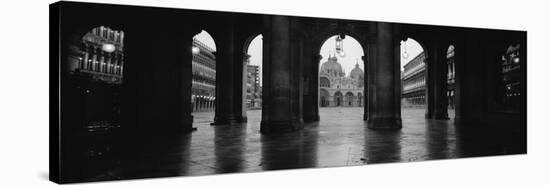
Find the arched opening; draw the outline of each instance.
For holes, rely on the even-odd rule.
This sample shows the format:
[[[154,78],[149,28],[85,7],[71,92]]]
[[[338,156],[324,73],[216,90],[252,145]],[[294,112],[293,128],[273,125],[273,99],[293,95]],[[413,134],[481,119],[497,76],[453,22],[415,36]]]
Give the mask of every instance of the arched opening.
[[[121,126],[122,89],[124,68],[124,30],[116,30],[105,25],[101,25],[87,30],[76,36],[74,42],[70,43],[68,54],[62,63],[67,62],[67,78],[63,79],[60,88],[63,95],[64,109],[69,111],[65,113],[64,119],[71,120],[70,124],[64,124],[63,129],[68,129],[71,131],[63,133],[71,136],[71,140],[66,142],[66,148],[74,158],[70,160],[77,159],[79,161],[70,161],[77,163],[92,160],[88,157],[105,156],[112,154],[108,149],[111,147],[114,136],[113,131],[118,131]],[[105,142],[105,145],[95,144],[100,142]],[[70,173],[80,173],[78,172],[67,172]]]
[[[336,106],[342,106],[343,98],[343,97],[342,93],[338,91],[338,93],[337,91],[334,95],[334,100],[335,100],[333,104]]]
[[[322,58],[319,65],[319,87],[320,91],[319,102],[319,114],[321,120],[325,116],[332,116],[335,111],[331,111],[331,108],[338,107],[345,107],[336,112],[345,112],[344,116],[349,117],[353,114],[352,119],[363,120],[363,104],[358,102],[358,98],[354,95],[360,92],[364,92],[365,75],[363,58],[364,54],[363,46],[352,36],[340,34],[331,36],[321,45],[319,53]],[[333,97],[327,95],[332,93]],[[342,92],[346,93],[345,96]]]
[[[261,99],[262,93],[261,95],[262,85],[262,55],[263,35],[257,35],[251,41],[247,49],[247,54],[245,58],[247,66],[246,67],[247,72],[246,77],[246,90],[247,108],[254,110],[261,109]]]
[[[319,93],[321,101],[320,104],[321,107],[326,107],[330,106],[329,102],[330,96],[328,90],[324,88],[321,88]]]
[[[401,76],[401,101],[402,117],[403,121],[409,119],[413,119],[424,116],[427,108],[426,102],[427,94],[426,96],[427,80],[427,68],[426,61],[427,55],[421,44],[412,38],[408,38],[405,41],[401,41],[400,50]]]
[[[244,101],[247,112],[249,122],[261,122],[262,96],[262,89],[263,67],[263,36],[259,34],[250,37],[245,44],[244,48],[246,53],[244,58],[243,75],[243,79],[244,83],[243,92],[246,97]]]
[[[345,105],[343,106],[353,107],[351,106],[356,106],[356,104],[354,104],[355,100],[355,98],[353,94],[354,93],[348,92],[345,95]]]
[[[121,30],[115,30],[105,26],[100,26],[92,29],[82,37],[80,45],[75,53],[75,56],[70,59],[70,70],[74,76],[74,85],[83,97],[84,122],[90,127],[115,127],[119,125],[120,113],[120,101],[121,85],[123,82],[124,46],[123,42],[125,33]]]
[[[214,113],[216,105],[215,101],[216,99],[216,58],[214,54],[216,51],[216,47],[213,37],[207,32],[203,30],[193,37],[192,50],[192,77],[191,100],[192,114],[196,123],[206,123],[211,122],[214,118]]]
[[[318,86],[326,88],[330,88],[330,81],[327,76],[321,76],[319,81],[320,85]]]
[[[447,93],[446,91],[448,102],[448,115],[451,120],[455,118],[455,99],[456,89],[455,82],[456,75],[455,54],[455,46],[453,45],[449,45],[447,49],[446,55],[447,71]]]

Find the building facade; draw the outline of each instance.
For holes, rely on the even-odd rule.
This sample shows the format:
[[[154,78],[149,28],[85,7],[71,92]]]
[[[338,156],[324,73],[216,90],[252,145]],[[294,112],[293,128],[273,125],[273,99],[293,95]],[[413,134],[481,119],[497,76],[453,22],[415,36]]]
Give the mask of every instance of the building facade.
[[[405,65],[402,74],[402,106],[407,108],[418,107],[424,107],[425,103],[426,75],[426,66],[425,62],[426,58],[424,52],[422,52],[413,59]]]
[[[214,54],[215,51],[197,39],[193,38],[193,45],[192,74],[192,78],[191,101],[192,111],[213,111],[215,107],[216,91],[216,58]]]
[[[260,67],[255,65],[250,65],[248,60],[247,62],[247,69],[246,90],[246,100],[247,108],[250,109],[260,109],[261,107],[261,97],[262,95],[261,91],[260,78]]]
[[[357,63],[352,71],[351,71],[349,76],[346,76],[345,71],[343,71],[341,64],[339,64],[336,56],[329,56],[328,60],[322,64],[319,74],[319,107],[334,107],[338,106],[349,107],[358,107],[363,106],[364,100],[364,72]]]
[[[73,127],[88,133],[98,133],[95,131],[106,130],[120,127],[121,112],[121,108],[124,56],[124,32],[112,29],[105,26],[100,26],[94,28],[83,34],[78,42],[70,46],[67,59],[68,74],[67,79],[61,87],[66,94],[63,100],[73,107],[64,111],[73,116],[72,118],[75,123],[67,126]]]
[[[500,96],[499,104],[502,105],[502,111],[515,112],[521,110],[521,103],[525,97],[522,94],[526,86],[521,82],[525,79],[522,76],[521,66],[520,51],[520,44],[514,44],[516,45],[511,45],[507,48],[502,56],[500,63],[501,67],[500,74],[500,79],[501,81],[498,93]]]
[[[446,54],[447,62],[447,88],[448,108],[451,109],[455,109],[455,88],[456,90],[455,83],[455,76],[456,72],[455,59],[455,50],[454,52],[455,47],[452,45],[450,45],[447,51],[447,56]]]
[[[424,52],[422,52],[415,57],[415,58],[405,65],[402,74],[402,106],[408,108],[425,107],[426,101],[426,57]],[[448,101],[448,109],[455,109],[455,99],[454,101],[455,93],[455,57],[454,46],[452,45],[448,48],[446,56],[447,73],[446,77],[447,87],[446,93]]]
[[[123,47],[124,31],[116,31],[104,26],[101,26],[93,29],[82,37],[82,42],[80,48],[75,49],[76,54],[71,63],[72,71],[79,75],[84,75],[94,80],[112,84],[121,84],[122,82],[124,58]]]

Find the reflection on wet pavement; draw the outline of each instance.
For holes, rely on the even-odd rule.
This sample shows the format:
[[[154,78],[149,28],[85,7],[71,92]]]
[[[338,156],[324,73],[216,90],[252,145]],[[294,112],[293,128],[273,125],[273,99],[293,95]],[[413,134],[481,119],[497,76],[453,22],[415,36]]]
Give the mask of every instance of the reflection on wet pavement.
[[[445,159],[461,157],[496,155],[525,153],[522,141],[514,140],[512,135],[506,135],[506,139],[501,139],[502,134],[492,135],[483,128],[465,129],[457,129],[452,121],[442,121],[424,120],[424,109],[404,109],[402,114],[403,126],[402,130],[372,130],[367,128],[364,122],[361,108],[343,108],[339,112],[332,108],[320,108],[321,122],[306,123],[302,131],[277,135],[263,135],[259,134],[261,110],[248,111],[248,123],[244,124],[211,126],[210,123],[214,115],[210,112],[194,113],[196,132],[179,136],[136,139],[134,144],[122,143],[111,157],[86,159],[86,166],[96,170],[81,173],[75,180],[104,180],[172,176],[188,176],[240,172],[253,172],[280,169],[345,166],[392,162],[421,161],[435,159]]]

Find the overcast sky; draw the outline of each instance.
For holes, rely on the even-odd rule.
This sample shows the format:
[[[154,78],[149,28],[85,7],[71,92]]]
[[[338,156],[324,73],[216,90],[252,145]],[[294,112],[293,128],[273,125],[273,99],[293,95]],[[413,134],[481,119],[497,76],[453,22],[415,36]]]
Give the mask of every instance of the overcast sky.
[[[403,71],[403,66],[413,59],[419,54],[423,51],[423,50],[420,44],[416,41],[414,39],[408,38],[406,42],[401,42],[401,71]],[[404,58],[404,56],[403,54],[406,50],[408,58]]]
[[[208,46],[215,50],[216,52],[216,47],[215,43],[213,39],[206,31],[202,30],[201,32],[194,37],[196,39]]]
[[[338,61],[341,64],[347,75],[354,68],[356,63],[358,63],[360,68],[364,70],[363,62],[361,58],[364,54],[363,49],[357,40],[350,36],[347,35],[343,41],[344,50],[346,55],[343,57],[337,55]],[[401,70],[406,63],[415,58],[418,54],[422,52],[422,48],[418,42],[410,38],[405,42],[401,42]],[[263,45],[262,35],[259,35],[253,39],[248,49],[248,54],[251,55],[250,64],[262,67],[262,43]],[[335,53],[335,40],[336,36],[331,36],[322,46],[320,52],[323,58],[321,64],[328,60],[329,52],[333,54]],[[215,41],[212,38],[206,31],[203,31],[194,37],[216,51]],[[406,50],[408,57],[404,58],[403,54]],[[260,77],[262,72],[260,69]]]

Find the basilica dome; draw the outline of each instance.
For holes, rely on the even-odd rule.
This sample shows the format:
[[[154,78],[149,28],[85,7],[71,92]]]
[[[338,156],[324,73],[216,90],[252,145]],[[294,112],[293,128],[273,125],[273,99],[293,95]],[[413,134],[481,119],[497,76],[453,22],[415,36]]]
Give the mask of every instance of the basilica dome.
[[[364,76],[364,71],[360,68],[359,67],[358,63],[356,63],[355,68],[351,70],[350,75],[351,78],[358,79],[362,79]]]
[[[341,64],[338,63],[337,60],[336,56],[332,56],[331,58],[330,54],[328,60],[321,65],[321,73],[324,73],[328,75],[335,76],[343,76],[345,75],[342,68]]]

